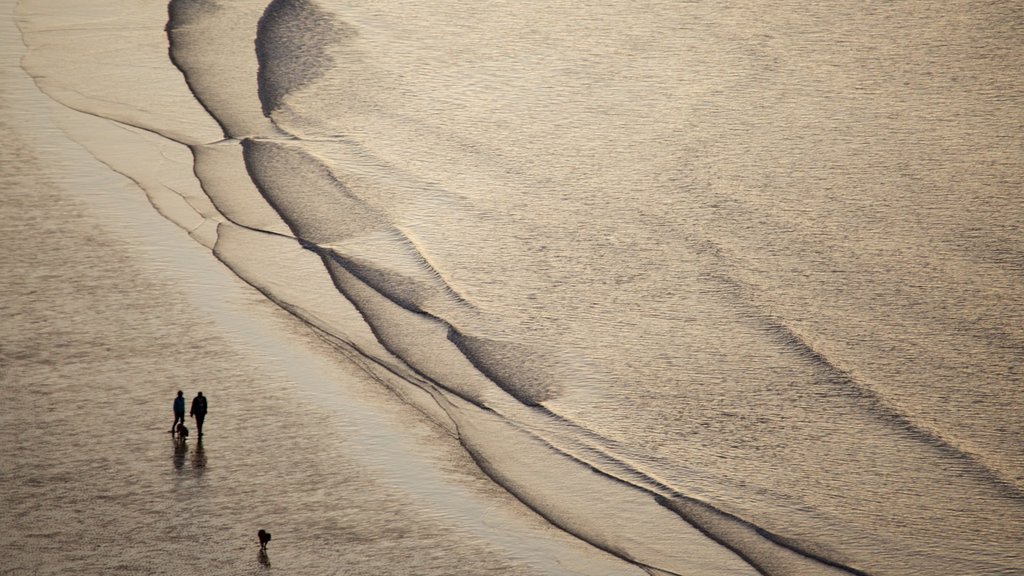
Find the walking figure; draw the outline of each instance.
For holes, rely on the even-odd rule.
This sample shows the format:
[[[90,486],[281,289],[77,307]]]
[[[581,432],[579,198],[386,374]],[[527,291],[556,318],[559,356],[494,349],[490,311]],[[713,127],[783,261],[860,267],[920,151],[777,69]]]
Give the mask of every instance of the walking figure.
[[[202,392],[198,392],[196,396],[191,403],[190,414],[196,421],[197,437],[203,437],[202,427],[207,411],[207,399],[204,397]]]
[[[179,390],[173,403],[174,421],[170,430],[172,436],[175,432],[179,423],[184,424],[185,410],[185,399],[182,391]]]
[[[258,530],[258,537],[261,551],[265,551],[268,543],[271,539],[271,534],[263,529]]]

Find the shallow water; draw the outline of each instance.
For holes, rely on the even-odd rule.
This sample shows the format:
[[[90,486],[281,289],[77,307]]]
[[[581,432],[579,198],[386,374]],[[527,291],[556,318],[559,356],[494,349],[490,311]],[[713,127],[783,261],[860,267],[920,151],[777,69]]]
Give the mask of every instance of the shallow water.
[[[49,120],[74,124],[75,117],[45,101],[11,63],[19,40],[5,19],[2,127],[8,143],[3,149],[0,301],[3,311],[0,383],[5,401],[0,428],[0,574],[257,574],[283,570],[292,574],[582,574],[644,573],[555,529],[481,475],[449,434],[407,406],[310,332],[231,275],[154,211],[131,182],[113,174],[66,138]],[[211,399],[204,439],[176,443],[168,433],[171,399],[179,388],[190,398],[200,389]],[[274,534],[267,555],[260,556],[255,534],[261,526]]]
[[[452,435],[490,478],[564,532],[640,566],[676,573],[1013,573],[1021,566],[1024,466],[1020,356],[1024,352],[1021,133],[1023,16],[1013,3],[962,4],[940,11],[933,3],[803,4],[613,3],[584,8],[547,3],[477,7],[340,1],[171,2],[169,11],[110,0],[73,11],[57,0],[23,0],[18,21],[29,49],[24,65],[48,96],[91,115],[61,126],[95,156],[142,187],[156,208],[272,301],[320,332],[333,347]]]

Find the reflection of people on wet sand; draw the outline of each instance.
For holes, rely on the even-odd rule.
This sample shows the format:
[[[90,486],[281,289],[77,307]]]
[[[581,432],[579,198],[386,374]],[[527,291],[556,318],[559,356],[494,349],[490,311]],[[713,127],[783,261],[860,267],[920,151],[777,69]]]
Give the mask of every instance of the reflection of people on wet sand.
[[[198,438],[194,449],[191,456],[191,466],[199,472],[201,473],[205,467],[207,462],[202,439]]]
[[[177,439],[173,439],[172,442],[174,445],[174,451],[173,460],[174,468],[180,470],[184,465],[188,451],[188,444]]]
[[[207,399],[204,397],[202,392],[198,392],[197,396],[192,400],[190,411],[190,415],[195,419],[197,431],[197,437],[203,437],[203,424],[207,410]]]
[[[173,403],[174,421],[170,430],[170,434],[174,434],[179,423],[183,424],[185,415],[185,399],[183,395],[183,391],[179,390]]]

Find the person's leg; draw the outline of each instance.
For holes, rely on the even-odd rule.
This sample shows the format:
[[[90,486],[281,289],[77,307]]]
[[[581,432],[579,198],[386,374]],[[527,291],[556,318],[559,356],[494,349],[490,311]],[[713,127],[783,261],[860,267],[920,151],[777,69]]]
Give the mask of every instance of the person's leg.
[[[197,430],[197,435],[202,437],[203,433],[202,430],[203,426],[203,422],[206,415],[195,414],[195,418]]]

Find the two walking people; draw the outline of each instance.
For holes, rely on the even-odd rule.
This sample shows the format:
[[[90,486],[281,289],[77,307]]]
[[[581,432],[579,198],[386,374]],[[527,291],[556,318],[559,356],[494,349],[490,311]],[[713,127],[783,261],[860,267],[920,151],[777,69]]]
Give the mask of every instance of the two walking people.
[[[203,437],[203,425],[207,411],[207,401],[202,392],[198,392],[196,397],[192,401],[189,415],[195,419],[196,423],[198,437]],[[174,421],[170,432],[173,434],[178,431],[184,428],[185,408],[185,399],[182,391],[179,390],[173,402]],[[183,437],[187,434],[187,430],[183,433],[179,432],[179,437]]]

